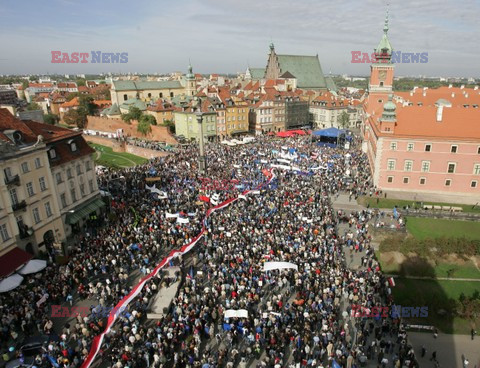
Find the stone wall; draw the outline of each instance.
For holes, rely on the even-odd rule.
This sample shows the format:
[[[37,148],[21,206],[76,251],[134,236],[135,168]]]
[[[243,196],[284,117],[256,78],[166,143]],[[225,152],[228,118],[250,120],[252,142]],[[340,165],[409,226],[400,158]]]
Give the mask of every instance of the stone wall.
[[[122,145],[118,141],[102,137],[87,135],[83,135],[84,139],[93,143],[100,144],[105,146],[110,147],[116,152],[126,152],[149,159],[156,157],[163,157],[168,155],[168,153],[164,152],[126,144]]]
[[[144,139],[156,141],[166,142],[167,144],[174,145],[179,144],[176,140],[165,126],[151,125],[152,131],[144,137],[137,129],[138,121],[131,121],[130,125],[120,119],[94,116],[88,116],[87,119],[86,129],[90,130],[113,133],[117,133],[117,129],[123,129],[125,137],[128,137]]]

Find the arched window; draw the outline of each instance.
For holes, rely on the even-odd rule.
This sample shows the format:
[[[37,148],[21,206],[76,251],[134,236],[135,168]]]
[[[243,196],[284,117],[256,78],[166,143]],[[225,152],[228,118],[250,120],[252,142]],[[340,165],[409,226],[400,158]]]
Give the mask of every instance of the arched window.
[[[170,92],[170,97],[173,98],[174,96],[174,92]]]
[[[128,95],[126,94],[123,95],[124,100],[125,102],[128,98]]]
[[[151,93],[148,93],[148,98],[151,98]]]
[[[163,98],[163,93],[160,92],[159,95],[160,98]]]

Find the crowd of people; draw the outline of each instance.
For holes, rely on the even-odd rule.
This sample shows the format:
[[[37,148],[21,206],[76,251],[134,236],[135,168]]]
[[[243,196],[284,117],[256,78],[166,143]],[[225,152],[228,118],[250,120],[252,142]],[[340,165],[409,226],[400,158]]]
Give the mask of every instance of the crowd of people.
[[[369,361],[377,361],[380,367],[419,367],[399,318],[363,319],[352,316],[351,305],[392,305],[391,288],[382,274],[371,247],[368,226],[374,215],[372,211],[346,213],[332,209],[332,198],[342,191],[353,196],[365,195],[373,190],[366,157],[358,151],[343,152],[334,148],[318,147],[305,138],[274,139],[260,136],[251,144],[233,147],[216,144],[207,144],[207,177],[218,181],[236,179],[259,183],[276,180],[276,187],[259,185],[258,191],[247,195],[203,221],[206,213],[215,201],[199,200],[200,196],[220,202],[237,197],[245,190],[241,185],[222,191],[201,189],[203,176],[197,172],[198,148],[193,144],[180,147],[171,155],[150,160],[148,164],[121,170],[105,170],[99,177],[99,186],[112,192],[107,214],[86,224],[75,245],[71,247],[69,261],[64,265],[51,264],[41,273],[27,277],[21,286],[7,294],[0,294],[2,348],[4,361],[22,357],[18,347],[23,337],[38,334],[53,336],[34,360],[37,367],[79,367],[87,357],[94,337],[105,329],[105,316],[95,312],[98,308],[115,305],[130,292],[137,276],[148,275],[169,251],[190,243],[205,225],[206,234],[189,254],[173,262],[181,268],[180,287],[163,319],[152,321],[145,318],[157,291],[176,281],[162,273],[148,281],[140,293],[128,306],[105,337],[99,356],[101,366],[121,368],[144,367],[328,367],[334,361],[342,368],[362,367]],[[84,299],[92,302],[91,315],[78,317],[60,327],[51,315],[51,304],[70,305]],[[353,270],[346,265],[345,252],[348,248],[363,253],[361,269]],[[296,265],[298,269],[264,270],[265,262],[287,262]],[[246,310],[249,317],[224,319],[225,310]],[[146,186],[154,184],[167,198],[152,193]],[[346,221],[350,228],[343,234],[339,233],[338,224]],[[166,214],[180,214],[189,221],[180,222]],[[290,169],[277,166],[286,160],[291,162]]]

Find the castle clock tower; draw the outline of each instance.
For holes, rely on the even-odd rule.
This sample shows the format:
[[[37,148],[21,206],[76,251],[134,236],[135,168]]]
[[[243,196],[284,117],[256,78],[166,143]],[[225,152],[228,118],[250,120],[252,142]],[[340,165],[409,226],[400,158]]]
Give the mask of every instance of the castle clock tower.
[[[394,65],[391,61],[393,49],[388,39],[387,32],[388,34],[388,10],[385,18],[384,33],[380,42],[376,49],[374,51],[376,61],[371,66],[371,70],[369,88],[369,94],[370,96],[374,95],[380,97],[384,97],[385,101],[392,92],[393,87]]]

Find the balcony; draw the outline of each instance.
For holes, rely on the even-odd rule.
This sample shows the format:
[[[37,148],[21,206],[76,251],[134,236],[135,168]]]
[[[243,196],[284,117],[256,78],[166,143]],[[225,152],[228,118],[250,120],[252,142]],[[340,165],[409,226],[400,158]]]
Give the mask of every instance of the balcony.
[[[26,225],[17,223],[19,230],[19,235],[20,239],[25,239],[33,235],[34,233],[34,232],[33,228],[29,227]]]
[[[12,210],[15,211],[26,210],[27,204],[25,200],[18,202],[12,205]]]
[[[5,176],[5,184],[8,185],[15,185],[19,186],[20,184],[20,178],[18,174],[14,175],[9,177]]]

